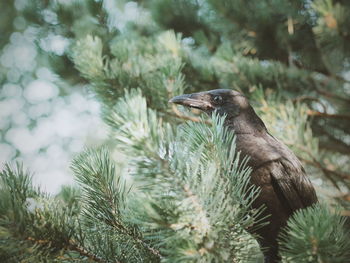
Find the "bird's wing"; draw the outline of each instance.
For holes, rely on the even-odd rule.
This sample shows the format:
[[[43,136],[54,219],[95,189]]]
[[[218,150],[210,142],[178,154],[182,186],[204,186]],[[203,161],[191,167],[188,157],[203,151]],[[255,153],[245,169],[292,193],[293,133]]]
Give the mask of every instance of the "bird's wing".
[[[296,166],[292,164],[289,160],[282,157],[280,159],[273,161],[270,165],[270,170],[271,180],[274,190],[278,196],[288,204],[292,212],[298,209],[307,207],[318,201],[317,200],[316,193],[310,181],[307,177],[302,166]]]

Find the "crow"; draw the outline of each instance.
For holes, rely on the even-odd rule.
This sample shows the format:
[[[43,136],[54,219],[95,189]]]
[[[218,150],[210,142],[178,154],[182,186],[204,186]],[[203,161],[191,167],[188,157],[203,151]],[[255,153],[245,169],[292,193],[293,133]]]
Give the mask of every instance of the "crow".
[[[189,107],[198,109],[210,115],[215,112],[221,116],[226,116],[224,124],[228,128],[233,130],[236,136],[236,150],[241,152],[241,156],[249,158],[248,164],[252,169],[250,182],[260,188],[260,192],[252,205],[252,209],[263,206],[266,208],[260,218],[267,217],[268,224],[254,231],[257,237],[258,242],[264,255],[264,262],[269,263],[280,262],[280,257],[278,253],[278,244],[277,239],[281,228],[285,226],[289,217],[297,210],[310,206],[318,201],[315,191],[303,168],[301,163],[292,151],[283,143],[271,135],[268,131],[263,122],[257,115],[245,96],[236,91],[227,89],[217,89],[204,92],[190,94],[186,94],[174,97],[169,102]]]

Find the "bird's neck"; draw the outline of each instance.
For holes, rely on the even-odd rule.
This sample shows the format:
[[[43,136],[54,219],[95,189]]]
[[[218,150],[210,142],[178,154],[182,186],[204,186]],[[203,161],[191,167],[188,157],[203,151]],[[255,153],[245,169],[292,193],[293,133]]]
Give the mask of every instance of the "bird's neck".
[[[260,134],[268,132],[263,122],[256,114],[252,107],[248,107],[250,108],[246,109],[237,116],[228,117],[226,120],[225,124],[231,129],[235,131],[235,134]]]

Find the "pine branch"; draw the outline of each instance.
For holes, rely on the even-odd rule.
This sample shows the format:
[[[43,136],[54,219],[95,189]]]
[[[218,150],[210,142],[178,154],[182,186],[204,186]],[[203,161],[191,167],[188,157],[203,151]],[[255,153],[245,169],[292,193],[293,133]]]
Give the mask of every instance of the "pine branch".
[[[115,167],[108,155],[107,151],[102,149],[97,151],[87,151],[74,159],[72,163],[72,168],[78,181],[83,189],[83,203],[85,203],[84,213],[92,223],[100,222],[110,226],[123,238],[133,240],[133,243],[141,245],[141,250],[143,249],[159,259],[161,258],[159,251],[152,247],[139,237],[143,235],[138,228],[127,223],[124,215],[127,211],[126,204],[127,195],[129,191],[126,187],[126,185],[122,178],[116,174]],[[139,253],[142,251],[131,251],[126,252],[129,253]]]
[[[250,171],[243,166],[238,165],[238,158],[234,150],[233,135],[223,128],[223,120],[213,119],[211,127],[202,122],[198,123],[186,124],[184,129],[179,130],[177,139],[173,137],[167,123],[157,117],[155,112],[147,108],[146,104],[138,92],[127,93],[125,98],[119,100],[116,105],[108,115],[108,122],[112,127],[119,149],[125,150],[133,166],[132,173],[136,181],[151,199],[149,203],[143,198],[136,207],[145,207],[138,212],[140,219],[136,221],[141,225],[150,225],[147,233],[148,239],[160,240],[159,248],[164,259],[173,260],[180,257],[190,260],[194,260],[198,257],[209,262],[212,257],[222,254],[221,249],[234,256],[235,251],[243,251],[243,247],[236,242],[242,235],[238,233],[243,230],[241,226],[254,224],[255,213],[249,220],[245,219],[243,211],[247,210],[257,194],[257,190],[248,186],[248,176]],[[225,240],[218,239],[219,233],[225,233],[227,237],[231,236],[234,240],[232,247],[228,246]],[[181,246],[182,250],[174,251],[173,246]],[[216,201],[228,209],[215,206]],[[208,156],[212,157],[213,162],[208,161]],[[260,211],[255,211],[258,216]]]
[[[345,262],[350,256],[349,231],[345,229],[345,218],[339,215],[338,211],[333,212],[324,205],[318,203],[318,205],[297,211],[288,221],[286,228],[283,231],[280,236],[280,248],[282,257],[285,261],[290,262]]]
[[[312,110],[310,110],[306,113],[310,116],[313,116],[319,118],[326,118],[341,119],[350,120],[350,115],[340,114],[329,114],[324,112],[320,112]]]
[[[314,83],[314,85],[313,86],[316,92],[326,97],[333,99],[335,99],[346,102],[346,103],[350,103],[350,99],[343,96],[340,96],[336,94],[323,89],[321,89],[318,87],[318,83],[319,84],[326,87],[326,88],[330,88],[328,87],[328,83],[323,81],[324,82],[317,82],[317,80],[312,79]]]
[[[334,170],[324,167],[321,163],[315,160],[312,161],[299,157],[300,158],[306,163],[318,168],[324,172],[327,178],[331,180],[333,184],[334,186],[338,187],[337,188],[339,187],[335,185],[336,183],[333,178],[330,174],[334,175],[338,178],[344,180],[349,180],[350,178],[350,174],[344,173]]]
[[[297,145],[297,147],[301,149],[304,152],[308,154],[311,159],[312,160],[309,160],[299,156],[299,158],[303,160],[304,162],[312,165],[318,168],[323,171],[328,179],[331,180],[331,181],[336,188],[339,189],[336,182],[335,183],[334,179],[330,174],[336,175],[339,179],[345,180],[350,179],[350,174],[348,174],[336,171],[337,170],[332,170],[328,168],[323,166],[323,164],[316,159],[316,158],[308,149],[301,145]]]
[[[13,256],[19,260],[32,257],[36,257],[41,260],[57,257],[58,252],[67,253],[71,244],[71,238],[77,233],[80,226],[77,220],[77,207],[72,205],[65,208],[59,199],[54,199],[43,194],[33,187],[31,177],[28,172],[24,171],[23,167],[17,163],[17,168],[12,168],[7,164],[0,174],[1,179],[0,188],[2,214],[0,218],[0,226],[6,229],[8,245],[15,241],[15,247],[22,253]]]
[[[76,242],[71,241],[68,247],[70,250],[78,252],[81,256],[87,257],[90,261],[101,263],[109,263],[110,261],[105,260],[100,257],[99,257],[88,251],[76,244],[74,243]],[[117,260],[113,262],[116,263],[121,263],[121,262]]]
[[[301,156],[298,156],[302,161],[308,164],[318,168],[323,172],[327,179],[329,179],[333,186],[340,190],[338,184],[332,175],[336,175],[338,178],[343,180],[348,179],[350,178],[349,175],[343,174],[333,170],[327,169],[329,168],[324,167],[322,163],[318,161],[314,155],[308,149],[301,145],[295,145],[296,147],[301,149],[304,152],[308,154],[308,156],[312,159],[307,159]]]
[[[293,99],[292,101],[295,102],[299,103],[305,101],[314,101],[318,103],[322,106],[324,114],[325,113],[327,112],[327,108],[325,104],[318,98],[310,96],[303,95]]]
[[[101,263],[106,263],[110,261],[106,261],[83,248],[78,245],[75,241],[71,240],[69,240],[69,241],[66,245],[65,249],[68,253],[68,251],[73,251],[78,252],[80,256],[86,257],[91,261]],[[26,238],[26,239],[31,242],[36,246],[47,246],[51,248],[52,249],[56,248],[52,246],[52,241],[50,240],[41,239],[39,240],[30,236]],[[115,261],[115,263],[120,263],[119,261]],[[66,259],[71,260],[71,257]]]
[[[259,190],[249,186],[249,168],[238,163],[239,155],[235,152],[233,135],[222,128],[222,120],[214,119],[204,121],[196,115],[169,108],[168,99],[174,95],[218,88],[234,88],[254,97],[258,93],[275,93],[261,107],[259,112],[275,135],[287,143],[306,164],[315,167],[335,186],[339,186],[344,193],[333,195],[335,199],[345,205],[342,213],[348,215],[348,193],[350,176],[346,171],[349,161],[347,140],[350,132],[346,124],[350,117],[345,110],[350,101],[346,91],[350,82],[346,78],[349,57],[348,32],[350,8],[343,1],[317,0],[300,5],[300,1],[277,1],[205,0],[137,1],[123,8],[123,0],[117,3],[119,11],[111,9],[106,1],[36,1],[29,1],[19,9],[10,7],[13,17],[9,24],[23,25],[11,21],[18,16],[37,26],[35,32],[41,45],[59,32],[63,39],[71,43],[70,57],[75,67],[87,82],[78,77],[65,56],[40,57],[38,66],[49,58],[52,71],[69,81],[88,83],[103,105],[102,116],[110,126],[113,150],[123,154],[125,171],[116,167],[108,154],[98,150],[90,150],[77,157],[73,164],[80,190],[64,189],[55,197],[48,196],[31,185],[31,175],[21,167],[13,168],[6,166],[0,173],[0,257],[3,261],[16,262],[80,261],[109,262],[245,262],[257,251],[253,249],[252,240],[243,230],[257,223],[254,218],[245,216],[252,201]],[[286,261],[345,262],[349,257],[348,239],[338,215],[321,207],[299,212],[287,227],[283,255]],[[297,102],[314,101],[322,108],[308,109]],[[124,174],[131,175],[135,187],[131,191],[124,179]],[[319,133],[313,133],[309,126],[308,116],[313,118],[313,123]],[[184,37],[171,31],[161,32],[164,26],[176,32],[184,32]],[[25,38],[30,37],[26,29],[22,28]],[[319,151],[318,140],[326,147]],[[138,16],[128,16],[128,9]]]

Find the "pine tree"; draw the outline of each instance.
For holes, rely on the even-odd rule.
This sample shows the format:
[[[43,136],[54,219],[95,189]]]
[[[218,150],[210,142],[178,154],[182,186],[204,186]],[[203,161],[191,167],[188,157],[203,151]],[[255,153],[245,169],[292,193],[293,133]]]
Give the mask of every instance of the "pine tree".
[[[349,231],[345,221],[350,205],[348,192],[350,187],[349,158],[350,115],[347,110],[349,106],[350,8],[348,1],[334,0],[297,1],[179,0],[148,0],[133,2],[116,1],[117,5],[111,5],[112,1],[42,1],[36,0],[23,11],[28,20],[41,27],[42,35],[58,32],[72,42],[69,51],[61,56],[46,56],[52,68],[68,83],[88,83],[89,89],[103,108],[101,117],[109,126],[110,138],[104,148],[88,149],[72,160],[71,170],[77,182],[76,186],[63,187],[58,196],[50,196],[32,184],[30,173],[20,165],[5,164],[0,174],[0,258],[6,262],[255,262],[262,257],[254,237],[245,230],[258,220],[261,209],[253,212],[249,209],[260,190],[249,184],[250,169],[235,150],[235,135],[223,127],[224,119],[214,115],[210,118],[199,116],[197,112],[170,106],[167,101],[175,95],[218,88],[227,88],[241,91],[248,97],[272,134],[286,143],[301,158],[322,202],[318,205],[295,213],[280,236],[281,255],[284,262],[347,262],[350,257]],[[138,15],[121,26],[117,23],[129,7]],[[50,25],[45,21],[42,9],[55,13],[58,22]]]

